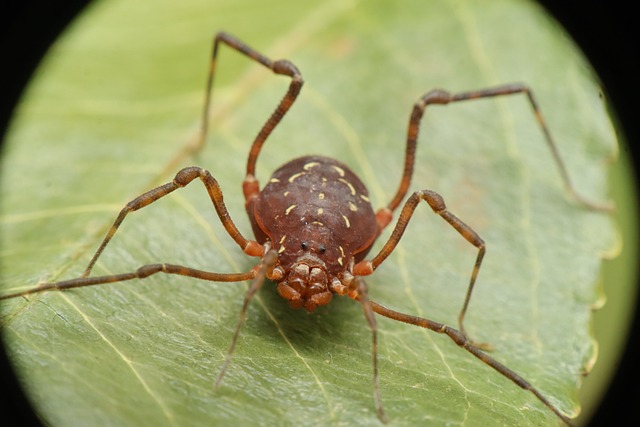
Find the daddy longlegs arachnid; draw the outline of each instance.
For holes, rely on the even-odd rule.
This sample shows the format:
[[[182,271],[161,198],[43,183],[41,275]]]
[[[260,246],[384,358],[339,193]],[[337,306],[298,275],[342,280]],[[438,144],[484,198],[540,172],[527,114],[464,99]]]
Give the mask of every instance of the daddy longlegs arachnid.
[[[209,115],[219,48],[224,45],[290,81],[288,90],[259,132],[249,151],[243,187],[246,208],[255,238],[250,240],[237,228],[224,203],[222,190],[214,176],[206,169],[194,166],[179,170],[172,181],[152,189],[130,201],[120,212],[80,277],[51,283],[43,283],[36,287],[0,296],[4,300],[52,290],[63,290],[146,278],[157,273],[178,275],[214,282],[250,282],[230,346],[215,383],[219,385],[228,369],[251,299],[267,280],[275,283],[276,290],[294,309],[303,308],[309,312],[330,303],[334,295],[346,296],[360,303],[372,336],[373,392],[376,411],[380,421],[387,422],[378,380],[378,351],[376,315],[424,328],[447,336],[463,349],[535,397],[565,423],[570,425],[570,419],[555,406],[530,382],[489,355],[487,346],[471,340],[465,329],[465,316],[486,250],[485,242],[472,228],[448,210],[442,197],[429,189],[412,192],[406,200],[413,174],[420,125],[427,106],[440,105],[519,94],[528,100],[534,117],[552,154],[556,166],[570,196],[587,209],[605,211],[613,209],[609,204],[592,202],[576,192],[531,90],[523,84],[507,84],[490,88],[452,94],[443,90],[432,90],[420,97],[411,110],[407,132],[403,173],[396,193],[386,207],[373,211],[366,186],[347,165],[333,158],[310,155],[291,160],[277,169],[262,190],[256,178],[255,167],[264,143],[297,99],[304,82],[299,69],[289,60],[273,61],[228,33],[220,32],[215,37],[207,82],[200,137],[200,146],[206,140]],[[246,255],[260,259],[250,271],[229,274],[205,271],[181,265],[161,263],[144,265],[135,271],[95,277],[91,276],[92,269],[128,214],[140,210],[196,180],[202,182],[227,233]],[[416,209],[423,201],[478,251],[462,307],[459,312],[457,329],[439,322],[396,311],[370,299],[364,277],[371,275],[397,247]],[[375,256],[368,256],[374,242],[391,222],[399,208],[399,214],[390,236]]]

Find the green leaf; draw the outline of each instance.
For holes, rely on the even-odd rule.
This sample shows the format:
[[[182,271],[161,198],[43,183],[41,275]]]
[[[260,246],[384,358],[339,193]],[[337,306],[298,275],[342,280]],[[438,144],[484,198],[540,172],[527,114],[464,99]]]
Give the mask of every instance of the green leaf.
[[[183,156],[197,136],[212,37],[220,28],[231,32],[272,58],[288,58],[300,67],[306,82],[299,100],[269,140],[258,163],[258,177],[263,183],[277,166],[296,156],[313,152],[333,156],[349,164],[368,186],[376,208],[388,203],[401,174],[406,126],[413,103],[426,91],[437,87],[456,92],[520,80],[532,86],[578,191],[594,200],[606,200],[606,165],[616,154],[616,138],[591,71],[569,40],[539,8],[527,2],[501,1],[234,1],[154,2],[105,1],[93,4],[52,49],[19,108],[5,149],[2,167],[2,293],[80,275],[121,206],[147,189],[170,180],[180,167],[193,163],[208,168],[221,184],[230,213],[244,234],[251,236],[240,190],[249,144],[289,84],[228,49],[221,52],[207,147],[193,159]],[[372,394],[371,337],[358,303],[341,297],[312,315],[290,309],[268,283],[251,304],[230,369],[220,389],[212,389],[236,325],[246,283],[215,284],[157,275],[146,280],[36,295],[1,302],[2,337],[22,383],[42,418],[50,425],[325,425],[370,425],[377,422]],[[596,284],[603,255],[616,244],[610,217],[572,204],[524,96],[429,108],[423,121],[412,191],[427,188],[442,193],[451,211],[477,230],[489,247],[466,320],[469,334],[496,347],[491,355],[525,377],[570,417],[580,412],[576,397],[581,377],[597,357],[589,329],[592,307],[599,302]],[[558,418],[532,396],[455,345],[447,337],[379,317],[380,388],[387,413],[394,425],[556,425]],[[248,271],[254,264],[225,233],[201,184],[194,184],[128,217],[94,269],[95,276],[130,271],[146,263],[173,262],[218,272]],[[388,260],[368,280],[371,298],[397,310],[455,325],[477,251],[424,205],[418,208],[404,239]],[[387,230],[371,253],[375,254],[389,234]]]

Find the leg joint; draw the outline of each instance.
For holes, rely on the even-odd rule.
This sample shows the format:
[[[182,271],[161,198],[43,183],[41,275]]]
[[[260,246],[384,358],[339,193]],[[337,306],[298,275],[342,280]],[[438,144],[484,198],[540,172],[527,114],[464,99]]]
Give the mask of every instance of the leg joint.
[[[192,181],[197,178],[202,176],[207,172],[202,169],[198,167],[188,167],[179,171],[176,175],[174,179],[174,183],[180,187],[183,187],[187,185]]]
[[[291,61],[285,59],[274,61],[272,68],[274,73],[278,74],[285,75],[292,77],[293,79],[302,83],[301,74],[299,70]]]
[[[422,199],[426,201],[435,213],[439,214],[443,212],[447,209],[444,200],[441,195],[433,191],[429,190],[423,190],[418,192],[417,191],[418,196]]]
[[[446,105],[451,101],[451,97],[450,93],[444,90],[439,89],[435,89],[428,92],[420,98],[420,99],[416,104],[416,106],[420,106],[423,110],[428,104],[435,104]]]

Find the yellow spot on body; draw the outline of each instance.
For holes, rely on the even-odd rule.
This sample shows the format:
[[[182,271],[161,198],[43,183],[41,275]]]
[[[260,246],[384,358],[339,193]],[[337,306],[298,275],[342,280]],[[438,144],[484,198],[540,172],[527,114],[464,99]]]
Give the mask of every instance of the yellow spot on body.
[[[341,258],[340,256],[337,260],[341,267],[342,266],[343,266],[342,256]]]
[[[349,202],[349,209],[354,212],[356,212],[358,209],[356,205],[352,202]]]
[[[324,226],[324,223],[323,223],[319,221],[313,221],[312,224],[323,226]]]
[[[332,168],[337,171],[340,176],[343,177],[345,176],[345,173],[343,169],[335,165],[332,165]]]
[[[323,208],[318,208],[317,213],[318,215],[322,215],[323,213]]]
[[[285,211],[285,215],[289,215],[289,214],[297,205],[294,204],[294,205],[289,206]]]
[[[341,253],[342,257],[346,256],[345,255],[344,250],[342,246],[339,246],[339,249]]]
[[[371,200],[368,197],[362,194],[360,196],[364,201],[368,202]]]
[[[346,224],[346,227],[349,228],[350,228],[350,223],[347,217],[343,215],[342,216]]]
[[[307,174],[304,172],[299,172],[289,177],[288,182],[292,183],[294,180],[301,176]]]
[[[285,191],[283,194],[284,198],[285,197],[289,196],[287,195],[290,194],[290,191]]]
[[[278,251],[278,253],[283,253],[285,251],[285,247],[282,245],[281,245]]]
[[[279,242],[281,244],[284,242],[287,236],[285,235],[283,235]]]
[[[356,193],[355,189],[352,184],[348,181],[342,178],[339,178],[339,181],[343,183],[348,186],[350,190],[352,195],[355,195]]]
[[[319,196],[318,196],[320,200],[323,200],[325,197],[324,193],[319,193]]]
[[[277,183],[281,181],[280,180],[276,178],[271,178],[269,182],[273,183]]]
[[[321,163],[317,162],[310,162],[306,164],[303,167],[304,170],[309,170],[314,167],[319,165]]]

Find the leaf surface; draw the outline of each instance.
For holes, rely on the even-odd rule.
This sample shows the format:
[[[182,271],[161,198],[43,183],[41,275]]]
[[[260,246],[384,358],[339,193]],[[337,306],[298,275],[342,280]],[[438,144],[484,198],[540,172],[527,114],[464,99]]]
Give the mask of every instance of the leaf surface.
[[[129,200],[156,185],[170,181],[179,168],[193,163],[208,168],[221,184],[232,217],[247,237],[251,237],[240,188],[250,143],[289,83],[228,49],[221,52],[207,147],[193,158],[184,153],[197,136],[212,36],[216,30],[227,29],[269,57],[291,59],[301,70],[306,82],[298,101],[265,146],[256,171],[263,184],[273,169],[295,156],[311,153],[329,155],[349,164],[368,186],[375,209],[387,203],[396,190],[402,167],[406,126],[413,103],[426,91],[437,87],[456,92],[522,80],[533,88],[578,191],[595,200],[606,200],[606,165],[616,153],[616,139],[589,67],[559,28],[532,3],[511,1],[365,1],[261,2],[246,0],[232,2],[106,1],[94,3],[52,49],[19,108],[5,148],[2,166],[2,292],[79,276],[119,210]],[[358,303],[341,297],[312,315],[289,309],[268,283],[251,304],[231,366],[221,388],[212,389],[235,329],[246,283],[213,284],[186,278],[156,276],[142,281],[47,293],[1,302],[2,337],[23,384],[42,418],[50,425],[226,425],[371,425],[377,422],[373,403],[370,334]],[[412,191],[427,188],[441,193],[451,210],[484,237],[488,250],[466,321],[471,336],[496,347],[491,355],[525,377],[566,414],[576,414],[579,378],[596,357],[589,326],[602,257],[615,241],[610,217],[581,208],[570,201],[524,96],[429,108],[422,125]],[[386,319],[379,319],[381,392],[393,425],[556,425],[558,419],[536,399],[458,347],[446,337]],[[201,184],[196,183],[128,217],[92,273],[98,275],[126,272],[148,263],[171,262],[218,272],[248,271],[254,264],[225,233]],[[400,246],[368,280],[371,298],[397,310],[455,325],[477,251],[424,205],[419,207]]]

